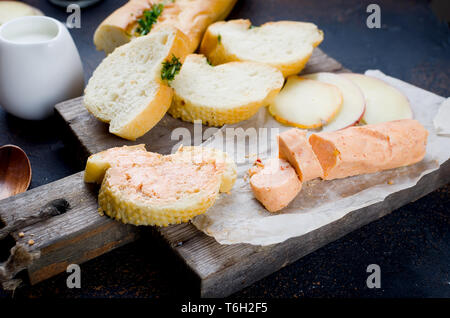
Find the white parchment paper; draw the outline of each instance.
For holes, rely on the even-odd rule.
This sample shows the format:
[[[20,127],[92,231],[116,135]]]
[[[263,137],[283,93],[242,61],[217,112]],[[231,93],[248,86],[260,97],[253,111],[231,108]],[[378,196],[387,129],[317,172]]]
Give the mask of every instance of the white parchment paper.
[[[300,236],[341,218],[352,211],[382,201],[390,194],[414,186],[421,177],[435,170],[450,157],[450,137],[437,135],[433,120],[445,98],[383,74],[377,70],[367,70],[366,74],[383,80],[402,91],[408,98],[413,108],[414,118],[420,121],[430,133],[427,148],[427,153],[423,161],[414,165],[368,175],[356,176],[337,180],[325,181],[318,179],[305,183],[301,192],[289,206],[278,213],[270,213],[253,197],[246,175],[257,156],[262,159],[277,155],[278,150],[276,134],[290,128],[280,124],[269,115],[266,109],[262,110],[250,120],[221,128],[218,134],[206,141],[204,145],[225,150],[238,161],[238,178],[231,194],[222,194],[213,207],[206,213],[195,218],[192,223],[203,232],[213,237],[221,244],[250,243],[256,245],[268,245],[282,242],[292,237]],[[236,147],[230,147],[227,139],[236,138],[225,133],[228,128],[241,128],[245,131],[253,127],[260,128],[264,127],[273,128],[274,134],[262,135],[259,139],[269,140],[267,144],[258,142],[258,149],[243,140],[238,141]],[[247,160],[242,160],[243,155]]]

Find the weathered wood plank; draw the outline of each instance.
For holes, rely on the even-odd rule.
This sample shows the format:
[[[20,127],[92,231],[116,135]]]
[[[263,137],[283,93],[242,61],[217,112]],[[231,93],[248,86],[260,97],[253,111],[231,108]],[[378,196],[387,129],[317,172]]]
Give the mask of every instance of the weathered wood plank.
[[[64,199],[69,202],[70,208],[66,213],[20,229],[11,234],[17,243],[24,244],[30,252],[40,251],[41,255],[28,269],[30,280],[33,284],[66,270],[67,264],[76,263],[81,263],[104,253],[114,248],[134,240],[139,236],[137,227],[122,224],[101,216],[97,212],[97,196],[98,190],[94,185],[83,183],[83,172],[76,174],[12,197],[0,201],[0,218],[6,225],[18,217],[26,217],[35,214],[43,206],[56,199]],[[34,245],[28,245],[28,240],[34,240]],[[24,233],[24,237],[19,237],[20,232]]]

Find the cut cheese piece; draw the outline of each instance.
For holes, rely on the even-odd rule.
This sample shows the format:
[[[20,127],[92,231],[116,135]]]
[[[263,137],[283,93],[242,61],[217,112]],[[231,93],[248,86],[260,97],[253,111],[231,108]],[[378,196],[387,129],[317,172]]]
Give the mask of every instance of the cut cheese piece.
[[[279,157],[288,161],[295,169],[301,181],[304,182],[323,176],[323,170],[308,140],[306,131],[295,128],[282,133],[278,137],[279,153]]]
[[[343,103],[341,108],[337,115],[322,128],[323,131],[334,131],[355,125],[360,121],[364,114],[365,110],[365,98],[360,88],[350,80],[345,77],[338,74],[323,72],[302,76],[305,78],[311,79],[334,85],[341,91],[343,98]]]
[[[365,96],[366,102],[366,109],[362,119],[367,124],[375,124],[390,121],[404,119],[413,119],[413,114],[409,102],[405,95],[395,88],[381,80],[376,78],[360,74],[348,73],[342,75],[349,79],[359,86]]]
[[[351,127],[334,132],[325,132],[311,135],[309,141],[324,170],[324,179],[328,180],[369,173],[410,165],[421,161],[425,155],[428,132],[417,120],[399,120],[379,124]]]
[[[221,126],[225,124],[231,124],[248,119],[252,116],[263,106],[269,104],[280,90],[284,81],[282,74],[275,68],[261,63],[245,62],[235,62],[214,66],[209,65],[206,58],[201,55],[192,54],[187,56],[180,72],[170,84],[174,91],[174,97],[169,112],[173,117],[188,121],[201,120],[203,124],[214,126]]]
[[[249,61],[265,63],[279,69],[285,77],[299,73],[305,66],[313,51],[314,47],[318,46],[323,40],[323,32],[317,28],[316,24],[306,22],[288,21],[269,22],[257,27],[252,27],[250,20],[239,19],[222,22],[217,22],[209,26],[202,41],[200,48],[200,53],[205,54],[214,65],[235,61]]]
[[[276,97],[269,107],[269,111],[275,118],[279,122],[300,128],[318,128],[332,120],[339,111],[343,102],[342,94],[336,86],[309,79],[296,76],[290,76],[287,81],[281,92]]]
[[[250,184],[254,195],[263,205],[269,212],[275,212],[280,210],[287,206],[297,195],[300,192],[302,185],[293,167],[285,160],[277,158],[274,158],[267,161],[265,165],[260,162],[249,171],[250,176]]]

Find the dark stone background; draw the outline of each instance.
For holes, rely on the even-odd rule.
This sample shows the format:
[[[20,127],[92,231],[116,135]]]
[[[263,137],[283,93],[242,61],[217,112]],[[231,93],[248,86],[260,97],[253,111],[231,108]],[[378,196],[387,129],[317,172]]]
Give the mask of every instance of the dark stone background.
[[[241,291],[232,296],[241,297],[450,297],[450,187],[447,185],[417,201],[409,204],[378,220],[311,254]],[[274,20],[298,20],[315,22],[325,33],[325,40],[319,47],[354,72],[363,72],[367,69],[379,69],[385,73],[444,96],[449,96],[450,56],[450,31],[447,22],[439,21],[431,8],[439,8],[439,17],[450,17],[441,1],[407,0],[378,0],[381,10],[382,29],[367,29],[366,24],[366,6],[373,1],[344,0],[328,1],[286,0],[240,0],[229,18],[250,18],[255,25]],[[82,288],[78,290],[66,289],[66,274],[62,274],[32,287],[26,285],[15,291],[14,298],[59,297],[142,297],[157,298],[184,294],[186,282],[168,252],[153,243],[148,235],[138,241],[81,265],[82,273]],[[74,160],[70,149],[64,147],[55,117],[41,122],[22,121],[0,110],[0,144],[12,143],[21,146],[30,157],[33,170],[32,188],[61,178],[81,170],[84,164]],[[103,53],[95,51],[92,39],[95,28],[107,15],[126,1],[105,0],[90,8],[82,10],[82,28],[70,30],[84,63],[86,82],[103,57]],[[380,265],[382,273],[382,289],[374,290],[366,288],[366,267],[373,263]],[[68,15],[64,10],[42,0],[25,1],[39,8],[48,15],[65,22]],[[0,290],[0,297],[11,297],[11,294]]]

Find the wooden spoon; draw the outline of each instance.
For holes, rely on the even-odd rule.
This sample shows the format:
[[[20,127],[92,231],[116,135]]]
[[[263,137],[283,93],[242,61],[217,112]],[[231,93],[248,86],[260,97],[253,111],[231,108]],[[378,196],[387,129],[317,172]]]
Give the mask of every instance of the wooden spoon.
[[[12,145],[5,145],[0,147],[0,200],[23,192],[27,190],[30,184],[32,175],[30,162],[25,152],[20,147]]]

